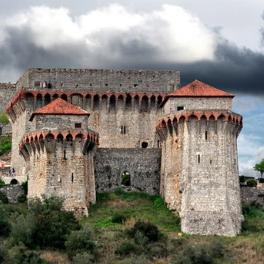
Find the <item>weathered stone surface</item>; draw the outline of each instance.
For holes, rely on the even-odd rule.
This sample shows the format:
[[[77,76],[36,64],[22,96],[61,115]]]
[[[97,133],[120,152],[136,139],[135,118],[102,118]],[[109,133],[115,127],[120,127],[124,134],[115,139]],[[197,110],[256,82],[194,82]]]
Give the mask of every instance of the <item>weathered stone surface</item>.
[[[264,209],[264,189],[258,189],[255,187],[253,187],[241,186],[241,197],[242,203],[246,204],[250,204],[255,203],[262,206]]]
[[[132,189],[136,191],[142,191],[151,194],[159,194],[160,175],[161,149],[102,149],[98,148],[95,157],[95,170],[96,188],[97,192],[105,192],[114,191],[116,188],[121,187],[122,175],[125,172],[129,173],[131,182]]]
[[[24,191],[21,185],[6,185],[0,189],[0,192],[5,193],[7,197],[9,202],[12,203],[17,203],[18,201],[18,197],[19,197],[24,194]]]

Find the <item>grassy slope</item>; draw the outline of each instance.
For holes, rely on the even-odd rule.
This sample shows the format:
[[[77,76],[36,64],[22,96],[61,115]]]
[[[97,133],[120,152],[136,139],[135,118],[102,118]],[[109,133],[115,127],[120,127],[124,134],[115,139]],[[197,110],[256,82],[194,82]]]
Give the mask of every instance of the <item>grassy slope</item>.
[[[191,236],[180,233],[179,217],[170,212],[165,206],[159,197],[146,195],[141,193],[130,193],[116,192],[108,194],[100,194],[96,205],[92,206],[89,210],[90,216],[81,220],[82,225],[89,225],[94,234],[94,239],[98,246],[98,263],[113,263],[117,264],[134,263],[150,263],[163,264],[174,263],[175,259],[186,254],[186,248],[198,247],[206,249],[216,242],[221,244],[224,248],[224,255],[221,259],[217,259],[210,263],[263,263],[264,255],[264,211],[254,206],[245,208],[245,216],[244,229],[241,235],[234,238],[230,238],[213,236]],[[149,221],[158,226],[164,236],[162,240],[155,244],[141,247],[141,251],[124,256],[120,256],[114,252],[125,242],[134,243],[133,238],[128,237],[126,230],[132,227],[137,220]],[[43,250],[42,255],[46,260],[53,261],[53,263],[71,263],[64,252]],[[13,212],[26,213],[26,208],[25,204],[19,205],[5,205],[5,208],[11,213]],[[112,222],[113,217],[117,215],[126,216],[126,220],[119,224]],[[167,252],[164,256],[157,257],[163,250]],[[192,262],[195,263],[205,263],[203,262]]]
[[[171,259],[183,250],[187,246],[195,246],[198,244],[204,244],[209,245],[214,242],[220,242],[226,249],[226,256],[218,263],[263,263],[264,255],[264,211],[258,208],[252,207],[245,210],[245,215],[244,230],[240,236],[234,238],[230,238],[213,236],[190,236],[180,233],[180,227],[179,218],[167,209],[160,198],[138,193],[129,193],[117,192],[109,194],[102,194],[98,196],[97,204],[93,206],[89,209],[90,214],[88,218],[82,220],[84,224],[88,224],[95,233],[95,238],[101,249],[99,254],[105,256],[101,261],[104,263],[133,263],[133,261],[143,261],[141,260],[135,260],[135,256],[125,257],[121,258],[116,256],[115,251],[122,243],[128,239],[124,232],[127,228],[131,228],[137,220],[149,221],[157,226],[168,239],[169,256],[168,257],[150,261],[146,259],[143,263],[171,263]],[[120,224],[112,223],[112,217],[119,214],[127,216],[127,220]]]

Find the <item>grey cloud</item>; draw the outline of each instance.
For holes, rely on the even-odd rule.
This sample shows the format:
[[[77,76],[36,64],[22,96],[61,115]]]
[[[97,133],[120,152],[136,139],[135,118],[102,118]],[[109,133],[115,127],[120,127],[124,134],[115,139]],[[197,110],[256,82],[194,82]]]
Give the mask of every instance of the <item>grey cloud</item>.
[[[182,75],[182,83],[184,84],[195,79],[199,79],[224,89],[237,93],[244,93],[258,95],[264,95],[264,77],[263,73],[264,65],[264,55],[245,48],[241,49],[226,41],[222,41],[218,46],[215,53],[215,60],[211,61],[207,60],[191,63],[180,64],[178,63],[167,63],[162,61],[162,56],[158,49],[141,39],[135,39],[131,38],[129,41],[121,35],[117,35],[111,38],[105,38],[106,48],[100,51],[93,52],[88,50],[83,42],[73,45],[69,44],[46,49],[37,46],[32,39],[30,31],[26,28],[20,29],[13,29],[8,29],[9,38],[5,41],[5,45],[0,47],[0,68],[13,68],[18,72],[18,76],[29,67],[67,67],[134,68],[176,69],[181,71]],[[8,79],[3,80],[8,82]]]

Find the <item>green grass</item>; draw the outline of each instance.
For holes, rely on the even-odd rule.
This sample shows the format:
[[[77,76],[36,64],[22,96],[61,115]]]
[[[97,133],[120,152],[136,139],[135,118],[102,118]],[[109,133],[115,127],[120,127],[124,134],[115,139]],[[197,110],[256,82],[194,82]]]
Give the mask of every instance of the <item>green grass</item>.
[[[131,219],[148,221],[158,226],[161,231],[165,233],[174,232],[180,231],[180,220],[177,214],[172,214],[167,208],[162,199],[158,196],[153,196],[143,193],[139,193],[135,192],[127,193],[119,190],[113,193],[105,193],[97,195],[97,203],[89,209],[89,217],[84,220],[87,223],[96,228],[109,228],[115,230],[122,228],[122,224],[112,223],[112,217],[117,214],[125,216],[128,220]]]
[[[0,155],[2,155],[10,151],[11,151],[11,144],[12,146],[11,136],[1,136],[0,139]]]

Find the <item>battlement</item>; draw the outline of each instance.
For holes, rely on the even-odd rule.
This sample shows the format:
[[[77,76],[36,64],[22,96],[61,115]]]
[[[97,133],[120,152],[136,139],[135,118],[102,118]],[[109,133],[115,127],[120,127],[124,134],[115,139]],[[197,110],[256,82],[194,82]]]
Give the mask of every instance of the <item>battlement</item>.
[[[17,83],[17,90],[19,90],[26,87],[30,89],[39,90],[48,88],[51,89],[61,89],[65,90],[70,89],[88,89],[92,91],[102,91],[125,92],[141,91],[144,92],[173,92],[180,84],[180,72],[171,70],[119,70],[97,69],[78,69],[56,68],[47,69],[39,68],[31,68],[23,74]]]
[[[167,116],[160,119],[157,124],[157,129],[164,128],[168,126],[172,126],[175,123],[177,123],[181,121],[188,121],[191,119],[200,120],[211,121],[215,121],[220,120],[225,121],[236,124],[242,127],[242,123],[243,119],[242,116],[233,112],[227,111],[212,110],[210,109],[211,110],[199,111],[180,111],[177,113],[171,115],[167,115]]]

